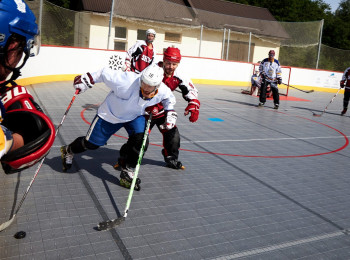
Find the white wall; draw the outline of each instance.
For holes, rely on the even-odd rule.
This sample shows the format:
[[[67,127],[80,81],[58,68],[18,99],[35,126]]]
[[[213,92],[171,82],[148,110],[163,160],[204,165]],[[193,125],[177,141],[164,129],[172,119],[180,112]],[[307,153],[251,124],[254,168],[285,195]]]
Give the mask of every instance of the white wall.
[[[120,52],[108,50],[88,49],[65,47],[42,46],[39,55],[28,60],[26,65],[22,70],[22,75],[17,82],[23,85],[33,84],[43,82],[72,80],[74,76],[82,73],[95,71],[111,64],[119,68],[125,57],[125,52]],[[254,65],[250,63],[236,62],[205,58],[187,57],[183,57],[179,69],[183,70],[195,83],[220,85],[243,86],[249,85]],[[320,70],[296,68],[291,68],[291,75],[290,84],[294,86],[307,89],[310,88],[323,91],[332,91],[339,88],[339,82],[342,76],[342,72],[336,72]],[[283,69],[283,80],[287,81],[286,75],[290,69]],[[163,59],[159,55],[156,59]]]

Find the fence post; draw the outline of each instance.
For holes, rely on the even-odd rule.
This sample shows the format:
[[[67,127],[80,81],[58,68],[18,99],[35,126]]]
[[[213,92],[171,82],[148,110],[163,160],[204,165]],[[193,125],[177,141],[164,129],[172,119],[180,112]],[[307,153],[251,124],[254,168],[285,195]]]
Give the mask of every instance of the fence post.
[[[107,44],[107,51],[109,48],[110,37],[111,33],[111,29],[113,18],[114,4],[114,0],[112,0],[111,10],[110,14],[109,25],[108,37]]]
[[[228,60],[229,48],[230,34],[230,29],[228,29],[228,32],[227,45],[226,60]]]
[[[203,32],[203,25],[201,25],[200,35],[200,39],[199,48],[198,57],[201,57],[201,47]]]
[[[247,62],[251,61],[250,60],[251,45],[251,35],[252,35],[250,31],[249,34],[249,40],[248,51],[248,55]]]
[[[42,35],[42,20],[43,4],[43,0],[40,0],[39,9],[39,19],[38,24],[40,36]]]
[[[225,40],[226,34],[226,28],[224,28],[223,39],[222,44],[222,48],[221,59],[224,59],[225,43],[226,38]]]
[[[324,18],[323,20],[322,18],[321,23],[320,33],[319,44],[317,59],[316,64],[316,69],[318,69],[319,61],[320,57],[320,53],[322,41],[322,34],[324,22]]]

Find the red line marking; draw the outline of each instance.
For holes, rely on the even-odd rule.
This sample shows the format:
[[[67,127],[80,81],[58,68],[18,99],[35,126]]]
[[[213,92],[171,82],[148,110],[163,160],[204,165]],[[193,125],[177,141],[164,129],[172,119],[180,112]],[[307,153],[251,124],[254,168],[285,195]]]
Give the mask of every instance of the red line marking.
[[[339,130],[326,124],[318,122],[308,118],[306,118],[299,116],[293,116],[295,117],[310,121],[311,122],[319,124],[329,128],[337,132],[344,137],[345,141],[344,145],[334,150],[328,152],[311,154],[303,155],[278,156],[274,156],[254,155],[250,155],[230,154],[222,153],[210,152],[185,149],[180,148],[181,151],[196,152],[196,153],[209,154],[225,156],[237,157],[256,158],[292,158],[313,157],[318,156],[325,155],[338,152],[344,149],[349,145],[349,141],[346,135]],[[91,107],[87,107],[82,110],[80,114],[83,121],[89,125],[91,124],[90,122],[85,119],[84,112]],[[115,134],[113,135],[124,139],[127,139],[127,137],[122,136]],[[161,147],[163,147],[163,145],[154,144],[150,143],[150,145]],[[292,116],[282,112],[277,112],[288,116]],[[274,111],[272,112],[276,112],[278,111]]]

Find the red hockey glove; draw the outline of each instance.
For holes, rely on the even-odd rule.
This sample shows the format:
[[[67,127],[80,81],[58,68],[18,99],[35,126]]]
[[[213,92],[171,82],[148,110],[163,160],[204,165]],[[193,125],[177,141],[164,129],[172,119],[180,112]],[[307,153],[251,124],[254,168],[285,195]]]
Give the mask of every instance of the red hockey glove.
[[[340,87],[343,88],[345,87],[345,81],[341,80],[343,81],[340,81]]]
[[[186,115],[185,116],[189,114],[190,111],[191,115],[189,118],[189,121],[193,123],[197,121],[198,120],[200,104],[200,101],[196,99],[192,99],[188,104],[188,106],[186,107],[184,115]]]
[[[93,88],[91,87],[95,84],[93,79],[90,73],[88,71],[88,73],[81,75],[75,77],[73,85],[75,89],[80,89],[79,94],[84,92],[89,88]]]

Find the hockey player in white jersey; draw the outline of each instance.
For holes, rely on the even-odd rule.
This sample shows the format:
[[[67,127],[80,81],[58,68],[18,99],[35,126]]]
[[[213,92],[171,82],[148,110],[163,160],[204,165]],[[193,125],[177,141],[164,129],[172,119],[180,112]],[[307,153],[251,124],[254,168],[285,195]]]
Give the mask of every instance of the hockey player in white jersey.
[[[279,107],[279,98],[278,85],[276,84],[281,84],[282,82],[282,74],[280,65],[278,60],[274,58],[275,56],[275,51],[270,49],[269,54],[268,52],[269,57],[265,59],[260,63],[259,70],[262,80],[259,99],[260,102],[258,106],[260,107],[264,106],[264,105],[266,101],[266,93],[268,85],[272,88],[271,89],[273,95],[274,105],[274,109],[278,109]]]
[[[144,116],[146,108],[161,102],[166,110],[175,113],[174,108],[176,101],[174,96],[169,88],[162,83],[163,75],[163,69],[155,65],[151,65],[140,74],[116,71],[108,68],[92,73],[88,73],[76,77],[74,81],[74,87],[82,93],[93,86],[96,83],[102,82],[111,89],[105,100],[99,107],[96,115],[91,124],[86,136],[79,137],[67,146],[61,146],[61,154],[63,166],[63,170],[66,171],[71,168],[72,164],[73,155],[88,150],[94,150],[106,144],[109,138],[123,126],[129,135],[127,143],[123,151],[123,155],[126,159],[126,163],[120,175],[120,184],[126,188],[130,188],[138,158],[141,147],[146,124],[145,116]],[[135,189],[140,190],[140,181],[138,178]],[[166,128],[170,125],[176,123],[167,121],[164,126]]]
[[[184,113],[185,116],[189,115],[189,121],[193,123],[197,121],[199,116],[200,101],[198,99],[198,91],[189,78],[185,77],[182,73],[177,70],[177,68],[181,60],[181,54],[179,49],[174,47],[168,47],[165,51],[163,57],[163,62],[159,62],[158,66],[163,67],[164,71],[163,83],[172,91],[175,91],[178,87],[181,92],[183,97],[188,103]],[[168,119],[168,117],[176,117],[178,116],[167,112],[162,103],[158,103],[157,105],[147,107],[148,114],[152,114],[152,119],[150,127],[152,129],[156,125],[163,137],[163,145],[162,154],[167,167],[175,169],[186,169],[179,160],[180,136],[177,126],[174,124],[172,128],[164,128],[163,125]],[[122,155],[118,160],[114,167],[116,169],[125,164],[125,160]],[[121,150],[123,150],[124,144],[123,146]]]
[[[251,78],[251,88],[250,95],[254,95],[257,96],[259,92],[261,85],[261,77],[259,75],[259,70],[257,69],[256,68]]]
[[[125,65],[123,69],[125,71],[131,71],[137,73],[139,73],[143,71],[147,66],[151,65],[154,60],[155,52],[153,45],[153,42],[156,36],[156,32],[152,29],[148,29],[146,32],[146,39],[137,41],[127,52],[126,54]]]

